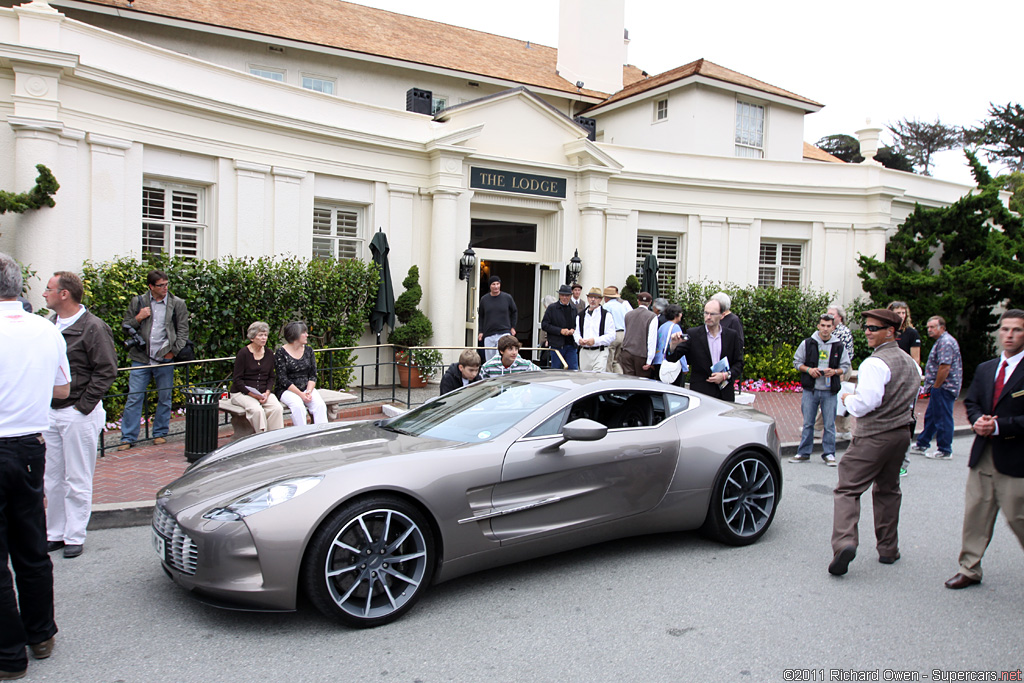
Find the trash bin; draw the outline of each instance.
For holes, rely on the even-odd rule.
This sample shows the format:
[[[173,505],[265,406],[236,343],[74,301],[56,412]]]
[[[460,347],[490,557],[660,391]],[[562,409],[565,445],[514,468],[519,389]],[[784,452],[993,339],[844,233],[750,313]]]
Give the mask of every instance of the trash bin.
[[[185,410],[185,444],[184,453],[187,460],[191,463],[217,448],[218,430],[218,407],[221,390],[217,388],[204,388],[194,387],[184,389],[187,399]]]

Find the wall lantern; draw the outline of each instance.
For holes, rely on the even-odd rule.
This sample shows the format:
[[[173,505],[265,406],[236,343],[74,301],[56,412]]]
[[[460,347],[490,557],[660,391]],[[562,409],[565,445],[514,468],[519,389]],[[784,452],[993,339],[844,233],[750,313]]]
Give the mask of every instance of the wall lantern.
[[[467,280],[472,274],[476,264],[476,255],[470,244],[464,252],[460,260],[459,271],[459,280]]]
[[[582,262],[578,255],[578,249],[576,249],[573,256],[570,260],[566,267],[566,279],[565,284],[569,285],[577,282],[577,281],[582,269]]]

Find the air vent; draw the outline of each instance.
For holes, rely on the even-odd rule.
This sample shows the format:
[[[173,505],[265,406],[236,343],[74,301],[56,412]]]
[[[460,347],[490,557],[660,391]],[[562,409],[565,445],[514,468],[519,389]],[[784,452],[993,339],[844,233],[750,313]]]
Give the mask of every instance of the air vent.
[[[431,115],[432,111],[432,91],[428,91],[416,88],[412,88],[407,91],[406,108],[409,112]]]

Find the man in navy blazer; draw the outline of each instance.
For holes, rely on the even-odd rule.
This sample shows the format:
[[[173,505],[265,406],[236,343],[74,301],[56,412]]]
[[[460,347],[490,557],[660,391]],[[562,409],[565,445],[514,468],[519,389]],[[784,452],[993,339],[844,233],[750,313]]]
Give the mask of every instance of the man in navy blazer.
[[[678,362],[685,355],[690,369],[690,390],[730,402],[735,402],[734,382],[742,377],[743,353],[742,343],[734,331],[721,326],[722,313],[720,303],[713,298],[707,302],[704,308],[704,326],[690,328],[684,336],[676,333],[670,343],[670,350],[665,359]],[[727,372],[711,372],[712,366],[723,357],[728,358],[729,368]]]
[[[944,583],[947,588],[960,589],[980,583],[982,576],[981,559],[991,539],[996,518],[1000,509],[1020,542],[1024,547],[1024,437],[1024,382],[1024,368],[1020,362],[1024,355],[1024,310],[1010,308],[1000,318],[999,338],[1002,349],[1001,357],[979,364],[964,404],[975,435],[968,464],[970,469],[966,485],[962,543],[957,574]]]

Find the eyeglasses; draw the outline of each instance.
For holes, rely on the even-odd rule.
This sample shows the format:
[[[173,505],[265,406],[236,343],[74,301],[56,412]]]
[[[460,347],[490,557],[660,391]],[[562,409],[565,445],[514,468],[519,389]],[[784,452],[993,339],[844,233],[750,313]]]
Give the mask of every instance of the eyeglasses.
[[[48,287],[44,289],[44,292],[57,292],[64,291],[64,289],[62,288],[50,288]]]
[[[160,288],[167,288],[169,284],[169,282],[164,282],[162,283],[158,283],[150,286]]]
[[[865,330],[873,332],[878,332],[888,328],[888,326],[869,325],[865,325]]]
[[[834,316],[832,314],[826,313],[820,315],[820,320],[825,320],[832,321],[834,320]]]

